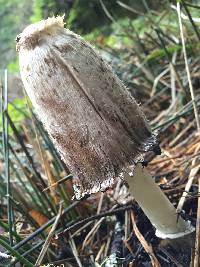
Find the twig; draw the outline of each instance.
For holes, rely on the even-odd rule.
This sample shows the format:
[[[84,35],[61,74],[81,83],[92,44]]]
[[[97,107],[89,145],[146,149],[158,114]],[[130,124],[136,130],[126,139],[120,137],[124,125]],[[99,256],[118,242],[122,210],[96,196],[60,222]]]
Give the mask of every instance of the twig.
[[[44,189],[43,192],[47,191],[48,190],[53,187],[57,186],[66,181],[73,178],[73,175],[70,174],[66,176],[52,184]]]
[[[100,248],[95,259],[95,263],[99,263],[97,262],[99,261],[104,250],[106,245],[106,243],[103,243]]]
[[[178,1],[177,4],[177,9],[179,24],[181,37],[183,49],[184,58],[185,62],[185,66],[187,74],[189,86],[191,97],[193,104],[194,113],[196,121],[197,126],[197,130],[200,131],[200,124],[198,112],[196,104],[194,92],[192,84],[190,72],[188,63],[187,58],[187,54],[185,44],[184,36],[183,31],[183,27],[181,17],[180,3]]]
[[[181,211],[185,201],[186,195],[187,197],[187,192],[189,192],[189,191],[194,179],[200,168],[200,166],[198,163],[196,166],[196,162],[198,158],[199,157],[195,157],[192,162],[192,166],[190,172],[187,183],[186,183],[184,192],[183,192],[182,196],[179,201],[177,208],[177,213],[179,213]],[[197,154],[198,150],[199,152],[200,146],[199,144],[195,150],[195,153],[193,154]]]
[[[100,220],[96,222],[92,228],[86,236],[83,242],[82,249],[84,249],[85,245],[90,241],[88,240],[92,240],[92,239],[98,230],[101,224],[101,223],[104,219],[105,218],[101,218]],[[98,206],[97,210],[97,214],[100,214],[101,209],[104,196],[104,193],[101,193],[101,195]],[[117,206],[114,206],[111,210],[115,208]]]
[[[129,250],[130,254],[132,254],[132,256],[135,256],[131,245],[127,242],[129,241],[124,239],[123,242],[127,249]]]
[[[47,251],[50,244],[52,238],[55,232],[57,226],[61,217],[62,213],[62,203],[60,203],[59,210],[53,225],[44,244],[41,251],[35,264],[35,266],[40,266],[40,264],[41,264],[44,257]]]
[[[76,246],[74,240],[69,232],[69,243],[73,254],[76,260],[79,267],[83,267],[83,266],[79,258]]]
[[[97,210],[97,214],[99,214],[101,210],[103,202],[104,197],[104,193],[102,192],[100,197]]]
[[[113,234],[113,230],[112,230],[108,233],[107,240],[107,241],[105,249],[105,254],[104,252],[105,258],[107,256],[109,251],[112,238]]]
[[[151,245],[147,243],[147,242],[142,235],[137,227],[135,220],[135,217],[133,211],[131,211],[131,218],[133,226],[133,230],[138,239],[142,245],[144,249],[148,254],[151,260],[152,266],[155,267],[161,267],[161,266],[156,257],[153,251],[153,249]]]
[[[124,206],[111,211],[103,212],[99,214],[92,216],[88,218],[83,219],[76,222],[72,225],[67,228],[62,232],[58,233],[58,236],[62,235],[66,235],[67,233],[71,231],[75,228],[79,227],[83,224],[85,224],[91,221],[102,218],[103,217],[110,216],[123,211],[129,210],[133,208],[133,205],[127,205],[129,206]]]
[[[94,236],[94,235],[99,228],[102,222],[105,218],[103,216],[100,220],[95,223],[95,224],[88,233],[85,238],[83,242],[82,249],[83,250],[86,245],[89,241],[87,240],[91,239],[90,236]]]
[[[71,233],[71,237],[73,237],[73,238],[77,235],[81,233],[84,229],[89,227],[89,225],[90,225],[94,222],[91,221],[89,222],[88,223],[83,225],[82,227],[78,228],[79,229],[72,234]]]

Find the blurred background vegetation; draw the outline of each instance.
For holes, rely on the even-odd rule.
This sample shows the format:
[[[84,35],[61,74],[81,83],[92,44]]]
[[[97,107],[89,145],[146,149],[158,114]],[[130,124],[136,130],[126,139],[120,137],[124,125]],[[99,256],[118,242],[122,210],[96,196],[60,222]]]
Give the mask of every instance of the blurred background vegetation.
[[[48,18],[48,16],[65,14],[66,26],[80,34],[90,34],[91,39],[95,42],[95,38],[101,33],[107,37],[113,33],[112,21],[106,15],[99,0],[32,0],[28,1],[24,0],[19,1],[17,0],[0,0],[0,20],[1,18],[0,27],[0,38],[1,42],[0,51],[0,67],[3,68],[9,66],[9,70],[14,71],[18,71],[18,64],[14,64],[17,60],[17,56],[15,52],[15,44],[14,40],[18,33],[20,33],[27,24]],[[150,8],[164,10],[164,7],[168,1],[149,0],[145,5],[145,1],[124,0],[123,4],[131,7],[132,11],[125,8],[120,8],[120,1],[112,0],[104,0],[103,2],[115,20],[124,20],[125,25],[126,24],[144,12],[144,6]]]
[[[180,37],[180,28],[175,0],[51,0],[0,0],[0,83],[2,91],[1,100],[0,141],[0,252],[5,252],[9,259],[0,255],[0,266],[15,266],[20,262],[22,266],[34,266],[36,259],[40,262],[60,264],[64,262],[70,266],[115,266],[106,264],[108,258],[114,250],[113,242],[118,235],[120,250],[116,260],[122,262],[125,267],[132,261],[138,266],[150,266],[150,259],[142,245],[132,233],[131,223],[133,218],[129,210],[130,199],[122,183],[117,180],[117,186],[104,193],[93,195],[82,201],[73,201],[72,175],[61,160],[44,129],[35,116],[30,103],[24,94],[19,72],[17,54],[15,50],[15,37],[29,24],[54,15],[65,15],[66,27],[80,34],[94,46],[113,67],[115,71],[127,86],[131,93],[141,104],[154,130],[158,130],[163,154],[154,159],[154,163],[149,167],[156,180],[174,204],[177,205],[187,182],[187,178],[191,176],[192,166],[198,166],[198,160],[192,155],[199,152],[199,136],[195,135],[197,128],[193,108],[195,102],[199,113],[200,101],[200,20],[199,16],[200,0],[186,1],[181,0],[181,14],[188,61],[195,98],[195,101],[191,100],[188,78],[185,69],[182,41]],[[134,202],[134,210],[139,229],[149,243],[152,243],[161,266],[177,266],[177,255],[173,255],[159,246],[159,241],[154,234],[154,229],[139,207]],[[197,214],[198,183],[195,179],[189,190],[192,197],[185,200],[183,210],[195,226]],[[51,243],[46,242],[50,229],[55,222],[55,216],[59,214],[59,202],[63,201],[63,214],[54,234],[58,234],[68,227],[72,227],[68,235],[50,239]],[[90,217],[89,222],[83,223],[73,229],[73,224]],[[114,209],[111,217],[105,217],[104,212],[110,212]],[[40,256],[41,247],[47,248],[47,252]],[[124,203],[128,204],[121,211],[120,208]],[[121,230],[114,231],[117,224]],[[98,220],[92,216],[99,215]]]

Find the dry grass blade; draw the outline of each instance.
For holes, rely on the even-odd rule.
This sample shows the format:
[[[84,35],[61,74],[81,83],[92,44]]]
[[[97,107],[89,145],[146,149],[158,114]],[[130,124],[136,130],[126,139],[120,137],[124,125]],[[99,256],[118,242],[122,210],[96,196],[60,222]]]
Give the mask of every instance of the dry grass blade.
[[[84,248],[88,243],[92,242],[93,239],[101,224],[101,223],[104,219],[105,218],[101,218],[100,220],[96,222],[92,228],[86,236],[83,242],[82,249],[84,249]],[[97,210],[97,215],[100,214],[101,209],[104,196],[104,193],[101,193],[101,194]],[[89,223],[84,226],[86,226],[90,224],[90,221]]]
[[[132,12],[133,13],[137,14],[141,16],[142,16],[146,14],[142,12],[138,10],[137,10],[134,8],[133,8],[126,4],[120,1],[117,1],[117,4],[125,9],[126,9]]]
[[[79,234],[86,228],[90,225],[93,224],[93,221],[91,221],[85,224],[72,234],[71,233],[71,237],[74,237]]]
[[[72,179],[73,176],[70,174],[66,176],[52,184],[44,189],[43,192],[44,192],[52,188],[52,187],[56,187],[62,183],[63,183],[68,180],[71,179]]]
[[[101,219],[97,222],[96,222],[94,226],[88,234],[85,239],[83,243],[83,244],[82,248],[84,248],[87,243],[92,241],[101,224],[101,222],[105,219],[103,218]],[[97,210],[97,215],[100,214],[103,201],[104,195],[104,193],[101,193],[101,194]]]
[[[185,66],[187,74],[188,81],[189,85],[190,92],[192,101],[193,101],[193,105],[194,113],[196,121],[197,126],[197,130],[200,131],[200,124],[198,112],[197,107],[195,100],[195,97],[192,83],[191,78],[191,76],[187,59],[187,54],[186,49],[184,36],[183,31],[183,27],[181,17],[180,4],[181,3],[177,2],[177,10],[179,23],[181,38],[183,49],[184,58],[185,62]]]
[[[99,264],[98,263],[98,262],[100,259],[102,255],[106,245],[106,243],[103,243],[99,250],[95,259],[95,263]]]
[[[177,142],[178,144],[178,142],[181,138],[182,137],[183,137],[185,133],[189,130],[190,130],[190,129],[194,124],[194,120],[188,124],[174,139],[169,143],[169,147],[173,147]]]
[[[134,256],[134,252],[133,251],[132,246],[130,246],[128,242],[130,238],[127,240],[123,240],[124,243],[126,247],[133,256]]]
[[[187,16],[182,12],[180,12],[180,15],[183,20],[189,20],[188,16]],[[192,17],[192,20],[195,22],[199,23],[200,22],[200,18],[196,18]],[[171,4],[171,8],[175,10],[177,10],[176,6],[172,5]]]
[[[170,71],[171,75],[171,85],[169,85],[164,81],[162,81],[163,84],[170,88],[171,88],[171,103],[168,108],[159,114],[152,122],[155,123],[159,122],[159,121],[165,117],[169,116],[170,113],[174,110],[177,103],[178,98],[176,98],[176,83],[175,85],[176,77],[176,71],[174,65],[175,67],[175,62],[177,54],[175,52],[173,55],[172,61],[169,65],[169,67],[162,72],[161,73],[161,74],[156,77],[153,88],[151,93],[151,97],[153,97],[156,91],[156,88],[157,84],[162,77],[163,76],[168,72]],[[177,80],[178,82],[178,79]]]
[[[169,70],[169,67],[168,67],[162,71],[154,80],[152,90],[150,94],[150,97],[153,97],[154,96],[156,92],[156,88],[159,82],[163,77],[165,75],[169,72],[170,68]],[[168,86],[168,84],[163,80],[164,85]]]
[[[83,266],[79,258],[76,246],[74,240],[69,232],[69,243],[73,254],[76,260],[79,267],[83,267]]]
[[[133,230],[135,234],[145,250],[148,254],[151,260],[152,266],[155,267],[161,267],[161,266],[154,253],[153,250],[152,246],[149,244],[147,242],[140,232],[137,226],[135,221],[135,217],[133,211],[131,211],[131,217],[133,228]]]
[[[81,220],[78,220],[73,224],[65,229],[65,230],[58,233],[58,237],[61,236],[65,235],[70,232],[74,229],[75,229],[83,225],[84,223],[84,225],[91,221],[92,221],[103,218],[104,217],[111,216],[124,211],[129,210],[133,208],[133,207],[132,203],[131,205],[125,205],[118,208],[117,209],[115,204],[109,211],[103,212],[99,214],[92,216],[86,218]]]
[[[98,230],[101,224],[105,218],[101,218],[100,220],[95,223],[95,224],[86,236],[83,242],[82,249],[83,251],[84,249],[88,243],[90,243],[94,236]]]
[[[54,223],[51,229],[45,242],[41,251],[35,264],[35,266],[40,266],[49,246],[52,238],[55,232],[57,226],[59,222],[60,218],[62,214],[62,203],[60,203],[60,205],[59,209],[58,214]]]
[[[106,257],[108,254],[109,250],[112,238],[113,234],[113,231],[111,230],[107,238],[107,242],[105,248],[105,253],[104,253]]]
[[[186,183],[184,192],[183,193],[179,201],[177,208],[177,213],[180,213],[183,207],[185,200],[192,185],[194,179],[200,168],[200,165],[199,164],[197,165],[196,166],[198,157],[195,157],[192,162],[192,164],[190,172],[187,183]],[[200,144],[199,147],[198,145],[195,151],[195,155],[197,153],[200,148]]]
[[[26,128],[24,125],[23,127],[27,137],[30,143],[32,143],[33,146],[39,157],[41,161],[44,172],[48,180],[49,185],[50,184],[50,192],[55,203],[57,205],[59,200],[58,200],[55,189],[54,187],[51,187],[51,185],[55,183],[56,181],[52,174],[49,162],[48,163],[47,157],[43,148],[39,137],[38,132],[33,116],[32,116],[30,104],[28,100],[28,96],[27,96],[25,91],[24,90],[24,95],[26,99],[29,112],[31,116],[31,120],[33,129],[34,130],[35,138],[33,139],[31,138],[30,133]]]

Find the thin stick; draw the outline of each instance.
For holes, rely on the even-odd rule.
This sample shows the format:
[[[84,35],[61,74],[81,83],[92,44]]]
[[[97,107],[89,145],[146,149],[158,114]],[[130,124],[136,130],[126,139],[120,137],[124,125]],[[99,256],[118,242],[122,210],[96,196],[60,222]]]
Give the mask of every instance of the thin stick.
[[[176,211],[178,213],[180,213],[182,209],[186,198],[191,187],[194,179],[195,178],[197,173],[198,173],[200,167],[198,163],[198,165],[196,165],[196,160],[197,162],[198,157],[195,157],[192,162],[192,165],[188,179],[188,180],[185,186],[185,189],[179,201]],[[200,148],[200,146],[198,146],[195,151],[195,155],[197,153]]]
[[[66,176],[54,183],[44,189],[43,188],[43,192],[47,191],[48,190],[52,187],[54,187],[60,185],[62,183],[63,183],[68,180],[73,178],[73,175],[70,174]]]
[[[133,256],[135,256],[135,254],[134,254],[132,246],[127,242],[129,241],[124,239],[123,242],[126,247],[132,255]]]
[[[88,242],[89,244],[89,240],[91,240],[94,236],[98,230],[102,222],[105,218],[103,217],[98,221],[97,221],[89,232],[86,236],[83,242],[82,249],[84,249],[84,247],[85,247]],[[114,206],[110,209],[112,210],[115,209],[116,206]],[[97,212],[97,216],[98,215],[101,213]]]
[[[102,218],[98,221],[95,223],[95,224],[86,236],[83,242],[82,249],[83,251],[85,247],[89,242],[89,238],[91,240],[93,236],[99,228],[102,222],[105,218],[104,217]]]
[[[133,211],[131,211],[131,218],[133,226],[133,230],[138,239],[142,245],[144,249],[148,254],[151,260],[152,266],[155,267],[161,267],[159,262],[156,257],[153,251],[153,249],[151,245],[147,243],[147,242],[140,232],[137,226],[135,221],[135,217]]]
[[[75,228],[80,227],[82,225],[94,220],[102,218],[102,217],[111,216],[117,213],[128,210],[133,208],[133,205],[129,205],[127,206],[123,206],[110,211],[104,212],[101,213],[90,217],[76,222],[72,225],[67,228],[62,232],[58,233],[58,236],[62,235],[66,235],[70,230],[70,232]]]
[[[71,237],[73,237],[73,238],[80,233],[86,228],[94,222],[92,221],[88,222],[88,223],[83,225],[82,227],[78,228],[79,229],[72,234],[71,233]]]
[[[52,227],[44,244],[41,251],[35,264],[35,266],[40,266],[45,255],[47,251],[50,244],[52,238],[55,232],[57,226],[59,222],[60,218],[62,214],[62,204],[60,203],[58,214],[56,217],[55,221]]]
[[[183,52],[184,56],[185,66],[187,74],[189,86],[191,97],[193,104],[194,113],[196,121],[198,133],[200,130],[200,123],[199,119],[198,112],[196,104],[194,92],[192,84],[190,72],[188,63],[187,58],[187,54],[185,44],[184,36],[183,31],[183,27],[181,17],[180,3],[178,1],[177,4],[177,10],[179,23],[181,38],[183,48]]]
[[[79,267],[83,267],[83,266],[79,258],[78,253],[74,240],[69,232],[69,243],[74,256],[76,260]]]
[[[106,243],[103,243],[100,248],[95,259],[95,263],[99,263],[97,262],[99,261],[104,250],[106,245]]]

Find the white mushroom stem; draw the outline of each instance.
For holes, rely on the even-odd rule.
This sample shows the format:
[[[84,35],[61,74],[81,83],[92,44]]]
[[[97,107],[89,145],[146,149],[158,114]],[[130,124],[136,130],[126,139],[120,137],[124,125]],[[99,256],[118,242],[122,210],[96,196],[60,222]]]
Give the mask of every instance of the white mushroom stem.
[[[141,166],[141,164],[137,164],[133,173],[132,172],[124,174],[124,180],[129,184],[129,190],[131,194],[137,202],[151,222],[156,229],[156,236],[164,239],[167,238],[172,239],[179,238],[193,232],[194,228],[188,221],[184,221],[180,216],[177,221],[177,214],[175,208],[168,199],[157,184],[153,180],[151,176],[146,169]]]

